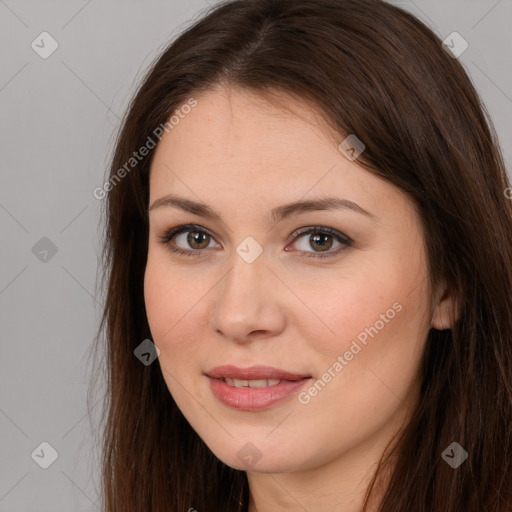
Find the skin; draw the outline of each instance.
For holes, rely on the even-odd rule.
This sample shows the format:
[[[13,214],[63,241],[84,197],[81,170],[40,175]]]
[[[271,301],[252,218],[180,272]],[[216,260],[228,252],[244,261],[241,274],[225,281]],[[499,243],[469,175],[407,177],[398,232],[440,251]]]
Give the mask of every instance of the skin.
[[[160,352],[159,361],[168,389],[189,423],[218,458],[231,467],[247,471],[251,494],[249,512],[360,510],[366,488],[388,441],[406,422],[417,398],[419,365],[429,328],[448,328],[453,308],[453,300],[445,287],[429,290],[424,235],[413,203],[398,188],[368,172],[337,149],[344,137],[329,129],[312,106],[296,98],[281,95],[281,104],[269,103],[263,97],[240,89],[217,86],[195,97],[199,103],[158,144],[150,170],[150,205],[168,193],[207,204],[222,216],[220,222],[168,206],[150,208],[148,260],[145,275],[145,300],[152,337]],[[297,394],[263,411],[241,411],[224,405],[213,396],[205,371],[224,363],[242,367],[263,364],[310,375],[317,381],[346,352],[357,337],[397,303],[402,307],[362,348],[307,404],[300,403]],[[278,205],[330,195],[352,201],[372,215],[365,215],[349,209],[306,211],[272,224],[268,213]],[[214,234],[189,245],[186,231],[165,245],[159,239],[173,226],[195,223]],[[331,227],[354,240],[348,248],[331,235],[317,246],[308,234],[292,235],[297,229],[310,226]],[[254,238],[264,251],[253,263],[246,262],[235,250],[248,235]],[[236,454],[250,441],[262,457],[250,468]],[[197,258],[170,252],[173,245],[192,252],[206,246]],[[306,256],[327,252],[333,255],[324,259]]]

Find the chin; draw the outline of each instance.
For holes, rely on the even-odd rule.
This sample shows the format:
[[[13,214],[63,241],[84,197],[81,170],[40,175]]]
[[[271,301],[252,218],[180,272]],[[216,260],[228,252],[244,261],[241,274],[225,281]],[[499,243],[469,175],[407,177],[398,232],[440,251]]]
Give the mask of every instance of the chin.
[[[277,450],[277,446],[272,446],[269,442],[256,444],[250,441],[244,441],[240,442],[234,441],[231,446],[220,449],[212,450],[215,456],[225,464],[234,469],[248,472],[275,473],[285,473],[303,470],[315,466],[311,457],[306,457],[304,452],[298,453],[296,448],[289,451]]]

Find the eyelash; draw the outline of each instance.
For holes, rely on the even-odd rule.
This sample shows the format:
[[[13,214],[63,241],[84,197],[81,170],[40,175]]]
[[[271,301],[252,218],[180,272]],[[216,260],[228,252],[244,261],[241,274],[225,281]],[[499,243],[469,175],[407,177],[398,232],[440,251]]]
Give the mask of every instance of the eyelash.
[[[293,241],[307,234],[327,234],[333,236],[338,242],[342,243],[345,247],[341,247],[333,251],[323,253],[306,251],[300,257],[319,258],[325,258],[334,256],[343,250],[352,245],[353,241],[352,239],[340,232],[331,228],[323,226],[311,226],[309,227],[300,228],[293,233]],[[187,250],[177,247],[173,247],[170,243],[175,236],[184,232],[197,232],[206,234],[215,240],[214,236],[207,230],[198,225],[190,224],[174,226],[159,237],[159,242],[168,247],[174,253],[191,257],[199,257],[206,249]]]

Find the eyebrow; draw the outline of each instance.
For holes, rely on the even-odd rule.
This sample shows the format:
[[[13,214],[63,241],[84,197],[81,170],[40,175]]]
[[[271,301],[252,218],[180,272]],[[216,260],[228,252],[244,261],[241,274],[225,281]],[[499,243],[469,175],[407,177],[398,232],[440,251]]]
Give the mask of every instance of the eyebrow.
[[[335,197],[322,197],[314,199],[303,200],[279,206],[273,209],[270,213],[269,217],[272,222],[276,223],[291,216],[310,211],[334,210],[347,209],[357,213],[362,214],[371,218],[375,218],[375,216],[354,202],[349,200]],[[204,203],[199,202],[169,194],[154,201],[152,205],[148,208],[148,213],[156,209],[164,207],[173,207],[184,211],[193,214],[214,220],[222,221],[220,214]]]

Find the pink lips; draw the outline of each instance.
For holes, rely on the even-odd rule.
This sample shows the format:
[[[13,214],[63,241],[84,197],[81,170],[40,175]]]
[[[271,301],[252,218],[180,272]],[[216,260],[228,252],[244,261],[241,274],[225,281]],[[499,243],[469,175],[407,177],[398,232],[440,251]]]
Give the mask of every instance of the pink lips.
[[[308,375],[292,373],[287,371],[266,366],[254,366],[247,368],[240,368],[230,365],[222,365],[214,368],[206,372],[213,394],[225,405],[238,409],[250,411],[265,409],[286,398],[298,392],[312,377]],[[254,380],[273,379],[282,380],[278,384],[255,388],[247,387],[236,387],[225,382],[224,378],[243,380]]]
[[[304,374],[298,374],[287,372],[287,371],[267,366],[253,366],[246,368],[239,368],[232,365],[224,365],[222,366],[217,366],[206,372],[206,375],[213,378],[225,378],[225,377],[243,380],[272,379],[277,379],[281,380],[294,381],[310,377],[310,375]]]

